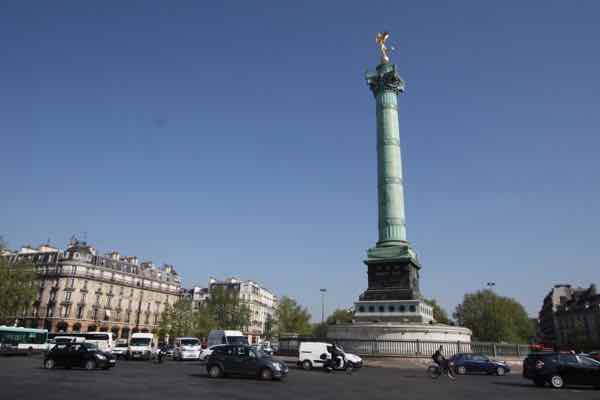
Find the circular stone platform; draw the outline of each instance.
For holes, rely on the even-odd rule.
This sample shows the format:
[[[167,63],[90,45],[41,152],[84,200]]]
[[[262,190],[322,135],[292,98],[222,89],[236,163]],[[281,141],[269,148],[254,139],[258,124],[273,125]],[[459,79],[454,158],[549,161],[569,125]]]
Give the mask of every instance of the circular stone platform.
[[[470,329],[462,327],[451,326],[442,324],[426,324],[404,323],[389,322],[385,323],[364,323],[333,325],[328,326],[328,330],[327,337],[332,339],[365,340],[392,340],[452,342],[470,343],[472,333]]]

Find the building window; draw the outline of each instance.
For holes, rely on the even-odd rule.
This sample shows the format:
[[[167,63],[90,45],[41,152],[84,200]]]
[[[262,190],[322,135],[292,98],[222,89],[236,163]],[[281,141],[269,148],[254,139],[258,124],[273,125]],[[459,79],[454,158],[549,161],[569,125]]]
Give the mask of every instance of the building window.
[[[76,278],[73,277],[69,278],[68,283],[68,287],[73,288],[74,288],[75,279]]]
[[[406,307],[405,305],[401,305],[398,307],[399,311],[400,312],[404,312],[406,311]]]
[[[112,298],[113,297],[109,296],[107,298],[107,307],[111,307],[111,302]]]
[[[65,302],[69,302],[71,301],[71,297],[72,293],[71,291],[65,291],[64,294],[64,300]]]
[[[77,313],[76,318],[78,319],[82,319],[83,317],[84,312],[84,308],[81,304],[77,309]]]
[[[414,305],[410,305],[409,307],[409,311],[412,313],[416,312],[416,306]]]
[[[88,288],[88,280],[85,280],[84,283],[83,288],[86,289]]]
[[[381,304],[378,308],[379,312],[381,313],[385,312],[385,307],[382,305]]]
[[[375,311],[375,307],[373,306],[369,306],[368,309],[370,313],[376,312]]]
[[[100,304],[100,300],[101,296],[99,293],[97,296],[96,294],[96,304],[98,305]]]
[[[391,312],[395,312],[395,307],[392,305],[391,304],[388,308],[388,311]]]
[[[98,309],[96,308],[94,308],[92,312],[92,318],[93,320],[97,320]]]

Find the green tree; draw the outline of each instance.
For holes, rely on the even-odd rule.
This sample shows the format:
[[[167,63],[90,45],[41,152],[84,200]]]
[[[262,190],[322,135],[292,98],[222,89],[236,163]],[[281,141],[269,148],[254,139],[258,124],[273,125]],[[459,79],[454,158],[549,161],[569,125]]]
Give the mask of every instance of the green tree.
[[[337,309],[327,318],[326,322],[328,325],[341,324],[347,324],[352,323],[353,317],[353,313],[351,310],[343,309]]]
[[[34,265],[26,261],[22,261],[15,264],[9,265],[7,258],[0,255],[0,323],[12,323],[22,315],[31,307],[36,295],[36,286],[37,276]],[[0,239],[0,252],[5,248],[5,243]]]
[[[163,337],[168,336],[172,339],[176,337],[187,336],[192,335],[194,312],[192,302],[187,299],[180,299],[172,305],[167,305],[163,311],[160,319],[159,328],[159,335]]]
[[[433,316],[436,322],[443,324],[450,324],[450,320],[446,311],[442,306],[437,303],[435,299],[425,299],[425,302],[431,306],[432,306],[433,310]]]
[[[235,291],[219,287],[212,290],[206,305],[208,313],[212,318],[219,329],[245,330],[250,324],[250,319],[251,315],[249,307],[239,298],[239,294]]]
[[[275,322],[273,317],[271,314],[267,314],[267,316],[265,320],[263,331],[263,335],[266,339],[270,339],[273,337],[274,329]]]
[[[280,336],[288,334],[305,335],[309,335],[312,331],[312,327],[310,323],[311,316],[307,309],[298,304],[297,302],[289,297],[285,296],[280,299],[276,312],[277,329]]]
[[[472,330],[474,338],[478,340],[499,342],[503,341],[510,342],[527,342],[535,333],[530,320],[523,306],[515,300],[511,298],[499,296],[491,290],[487,289],[465,294],[463,302],[457,306],[454,315],[459,325],[467,327]]]
[[[318,323],[313,325],[312,336],[316,338],[327,338],[328,326],[327,322],[323,322],[325,323]]]

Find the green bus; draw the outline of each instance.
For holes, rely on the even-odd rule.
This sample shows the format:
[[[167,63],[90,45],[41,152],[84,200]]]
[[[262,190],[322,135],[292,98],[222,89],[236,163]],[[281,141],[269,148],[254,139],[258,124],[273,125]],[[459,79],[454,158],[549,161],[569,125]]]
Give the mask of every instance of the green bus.
[[[36,329],[20,327],[0,326],[0,354],[17,354],[19,353],[28,354],[47,350],[48,331],[44,329]]]

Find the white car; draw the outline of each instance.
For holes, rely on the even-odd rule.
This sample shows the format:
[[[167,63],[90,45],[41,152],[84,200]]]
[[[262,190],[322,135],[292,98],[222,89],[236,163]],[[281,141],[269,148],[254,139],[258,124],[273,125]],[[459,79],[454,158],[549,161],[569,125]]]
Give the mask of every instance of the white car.
[[[201,350],[201,344],[199,339],[194,337],[183,337],[175,339],[175,348],[173,354],[173,358],[180,361],[192,359],[193,360],[200,360]]]
[[[125,357],[127,355],[128,345],[127,343],[117,343],[113,349],[112,350],[113,355],[117,358]]]

